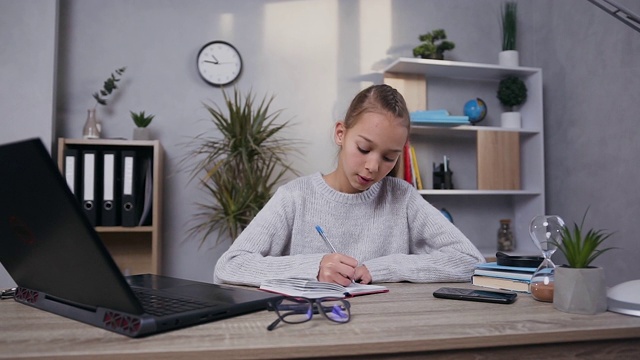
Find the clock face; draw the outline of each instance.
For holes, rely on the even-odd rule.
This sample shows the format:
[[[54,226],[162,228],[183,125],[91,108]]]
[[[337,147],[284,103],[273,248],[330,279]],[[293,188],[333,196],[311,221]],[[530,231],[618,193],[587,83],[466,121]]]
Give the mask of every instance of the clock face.
[[[198,55],[197,61],[197,65],[200,76],[208,83],[217,86],[221,86],[229,84],[235,81],[240,75],[242,68],[242,60],[240,55],[236,48],[227,42],[221,41],[212,41],[202,47]]]

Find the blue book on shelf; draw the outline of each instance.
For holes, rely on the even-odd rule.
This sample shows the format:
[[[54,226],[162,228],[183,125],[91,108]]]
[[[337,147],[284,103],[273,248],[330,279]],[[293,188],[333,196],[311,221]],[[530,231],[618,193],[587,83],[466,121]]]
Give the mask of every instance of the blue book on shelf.
[[[411,117],[411,121],[417,123],[469,123],[469,119],[468,116],[447,116],[449,117],[431,118],[419,118]]]
[[[469,120],[468,116],[453,116],[448,114],[450,113],[446,110],[424,110],[422,111],[417,111],[411,112],[410,117],[412,122],[422,124],[468,124]]]
[[[438,110],[420,110],[412,112],[411,113],[411,117],[422,118],[426,119],[429,118],[441,118],[446,117],[450,115],[448,111],[445,109],[440,109]]]

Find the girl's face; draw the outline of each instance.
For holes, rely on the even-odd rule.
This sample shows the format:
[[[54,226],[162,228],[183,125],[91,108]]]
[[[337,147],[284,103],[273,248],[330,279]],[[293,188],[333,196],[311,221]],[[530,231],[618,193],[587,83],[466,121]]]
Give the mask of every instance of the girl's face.
[[[352,128],[346,129],[343,122],[336,123],[335,132],[335,141],[342,148],[339,155],[338,168],[336,172],[338,191],[349,193],[356,193],[365,191],[388,174],[393,168],[400,157],[408,137],[408,130],[400,120],[387,113],[382,114],[373,112],[363,113]]]

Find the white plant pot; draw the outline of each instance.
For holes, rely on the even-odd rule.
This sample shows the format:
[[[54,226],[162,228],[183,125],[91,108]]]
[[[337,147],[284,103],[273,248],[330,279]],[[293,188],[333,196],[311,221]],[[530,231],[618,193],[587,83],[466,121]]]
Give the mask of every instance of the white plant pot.
[[[150,133],[148,128],[143,128],[135,127],[133,133],[133,140],[150,140]]]
[[[520,112],[505,112],[501,114],[501,126],[505,128],[521,128],[521,116]]]
[[[519,65],[519,56],[518,51],[514,50],[507,50],[499,53],[499,64],[500,66],[511,67],[518,67]]]
[[[555,267],[555,279],[553,304],[555,309],[565,312],[579,314],[584,314],[593,315],[607,311],[607,291],[606,287],[604,269],[600,267],[580,268],[572,268],[561,266]]]

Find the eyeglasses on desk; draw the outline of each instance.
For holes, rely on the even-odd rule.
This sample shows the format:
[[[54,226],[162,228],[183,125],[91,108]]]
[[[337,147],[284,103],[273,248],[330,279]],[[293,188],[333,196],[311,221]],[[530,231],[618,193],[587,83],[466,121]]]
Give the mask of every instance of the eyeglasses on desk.
[[[306,322],[312,319],[314,314],[321,313],[326,319],[339,324],[350,322],[350,303],[346,300],[338,298],[325,298],[313,299],[298,297],[286,297],[277,301],[268,303],[268,311],[275,311],[278,316],[276,320],[267,327],[269,331],[273,330],[281,321],[290,324],[297,324]]]

